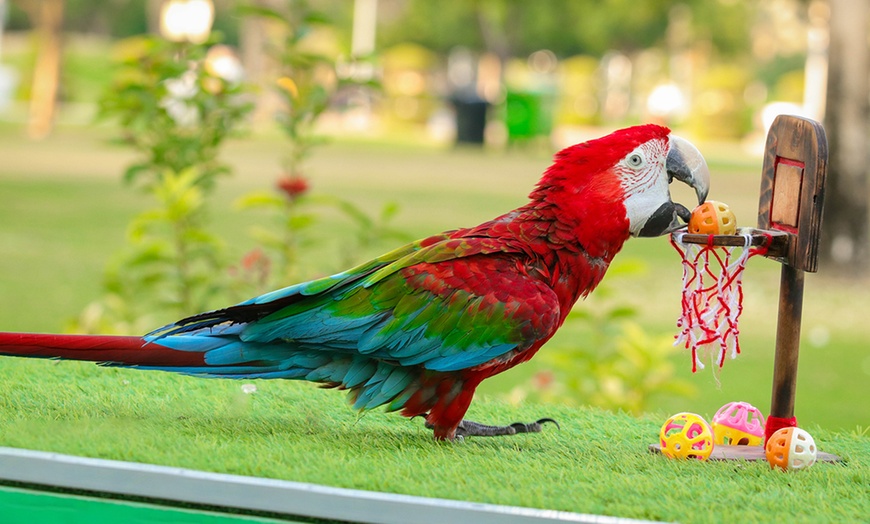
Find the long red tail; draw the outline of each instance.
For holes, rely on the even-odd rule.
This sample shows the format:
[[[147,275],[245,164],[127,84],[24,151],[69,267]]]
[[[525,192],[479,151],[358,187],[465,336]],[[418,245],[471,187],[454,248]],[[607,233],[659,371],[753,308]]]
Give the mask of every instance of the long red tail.
[[[112,363],[135,366],[204,366],[203,354],[199,352],[178,351],[136,336],[85,335],[67,335],[0,332],[0,355],[42,358],[53,358]]]

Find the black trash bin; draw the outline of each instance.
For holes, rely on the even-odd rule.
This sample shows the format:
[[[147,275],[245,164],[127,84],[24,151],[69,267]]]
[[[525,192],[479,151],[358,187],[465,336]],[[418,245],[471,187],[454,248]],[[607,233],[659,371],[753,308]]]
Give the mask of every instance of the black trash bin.
[[[465,96],[452,97],[451,101],[455,109],[456,117],[456,143],[462,143],[482,145],[484,142],[484,135],[487,119],[488,103],[479,97]]]

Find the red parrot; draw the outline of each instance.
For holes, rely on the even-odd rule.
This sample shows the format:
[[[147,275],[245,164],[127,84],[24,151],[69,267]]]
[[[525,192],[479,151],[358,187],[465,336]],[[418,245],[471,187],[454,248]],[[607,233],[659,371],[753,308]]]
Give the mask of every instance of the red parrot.
[[[385,405],[407,417],[424,416],[436,439],[535,432],[548,420],[492,427],[463,420],[477,386],[487,378],[530,359],[561,325],[577,300],[589,294],[601,280],[613,258],[630,236],[658,236],[676,229],[691,216],[687,208],[672,201],[668,184],[675,178],[695,188],[699,203],[706,199],[710,175],[701,153],[690,143],[671,134],[668,128],[652,124],[632,127],[559,151],[523,206],[475,227],[448,231],[414,242],[342,273],[267,293],[233,306],[185,318],[142,337],[0,333],[0,354],[94,361],[107,365],[176,372],[207,377],[299,379],[348,390],[351,403],[359,410]]]

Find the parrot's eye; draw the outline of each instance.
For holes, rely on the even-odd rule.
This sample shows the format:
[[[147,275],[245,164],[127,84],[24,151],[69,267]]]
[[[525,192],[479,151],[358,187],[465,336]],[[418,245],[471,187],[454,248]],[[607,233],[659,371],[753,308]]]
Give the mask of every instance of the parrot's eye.
[[[629,167],[637,169],[643,166],[645,162],[643,156],[638,153],[634,153],[627,157],[626,161]]]

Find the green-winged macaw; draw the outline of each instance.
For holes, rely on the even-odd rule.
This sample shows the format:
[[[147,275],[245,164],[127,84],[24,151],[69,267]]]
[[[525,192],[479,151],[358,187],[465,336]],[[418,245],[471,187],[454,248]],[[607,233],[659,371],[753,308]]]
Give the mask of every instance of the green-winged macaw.
[[[106,364],[213,377],[307,380],[347,390],[354,408],[369,409],[384,405],[408,417],[424,416],[436,439],[539,431],[542,421],[490,427],[463,419],[477,387],[483,380],[530,359],[559,328],[576,301],[594,290],[628,237],[649,237],[669,233],[689,219],[689,209],[672,201],[668,184],[675,178],[695,188],[699,203],[706,199],[710,175],[701,153],[689,142],[671,134],[668,128],[652,124],[631,127],[559,151],[523,206],[475,227],[444,232],[409,244],[341,273],[267,293],[236,305],[186,318],[141,337],[0,333],[0,354],[95,361]]]

